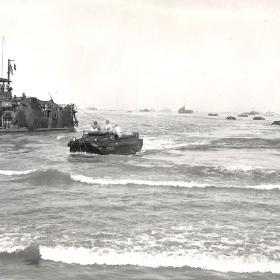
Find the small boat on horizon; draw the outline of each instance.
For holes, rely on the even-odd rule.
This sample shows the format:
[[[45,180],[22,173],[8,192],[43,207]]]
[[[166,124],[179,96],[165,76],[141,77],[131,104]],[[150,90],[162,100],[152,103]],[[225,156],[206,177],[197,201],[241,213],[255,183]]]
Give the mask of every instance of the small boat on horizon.
[[[152,111],[147,108],[143,108],[145,109],[140,109],[139,112],[149,112]]]
[[[260,116],[256,116],[252,119],[255,120],[264,120],[266,119]]]
[[[219,114],[217,113],[208,113],[208,116],[219,116]]]
[[[190,114],[194,113],[194,111],[190,109],[186,109],[185,106],[185,104],[183,107],[179,108],[178,113],[181,114]]]
[[[238,117],[246,117],[250,116],[246,113],[241,113],[243,114],[239,114]]]
[[[273,125],[280,125],[280,121],[278,120],[274,121],[270,124]]]
[[[236,120],[236,117],[232,116],[229,116],[225,119],[230,120]]]
[[[258,112],[253,110],[249,112],[244,113],[251,116],[257,115],[260,113]]]

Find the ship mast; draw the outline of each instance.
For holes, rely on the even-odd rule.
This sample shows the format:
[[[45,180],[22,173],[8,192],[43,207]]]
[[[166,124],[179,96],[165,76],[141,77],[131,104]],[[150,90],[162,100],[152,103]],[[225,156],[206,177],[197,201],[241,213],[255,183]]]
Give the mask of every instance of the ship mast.
[[[2,51],[1,56],[2,60],[1,61],[1,77],[3,77],[3,56],[4,42],[4,37],[2,37]]]
[[[10,69],[11,65],[10,67],[11,63],[10,65],[10,59],[8,59],[8,69],[7,74],[8,82],[8,86],[10,86]]]
[[[11,63],[12,62],[15,60],[8,59],[8,72],[7,70],[8,78],[8,86],[10,86],[10,74],[12,73],[13,75],[13,69]]]

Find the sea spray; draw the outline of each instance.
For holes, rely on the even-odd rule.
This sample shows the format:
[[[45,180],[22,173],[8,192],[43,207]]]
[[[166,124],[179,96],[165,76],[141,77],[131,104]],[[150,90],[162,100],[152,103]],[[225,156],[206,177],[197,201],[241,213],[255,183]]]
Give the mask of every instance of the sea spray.
[[[102,249],[98,248],[68,247],[60,246],[52,247],[40,246],[40,252],[43,260],[49,260],[57,262],[62,262],[70,264],[74,263],[82,265],[114,265],[122,266],[129,265],[156,268],[159,267],[171,267],[175,268],[182,267],[201,268],[199,269],[213,270],[221,272],[234,272],[243,273],[264,272],[280,273],[280,262],[271,260],[266,257],[257,255],[248,256],[218,255],[207,253],[191,253],[179,251],[177,253],[171,252],[150,252],[128,251],[119,252],[113,249],[107,248]]]

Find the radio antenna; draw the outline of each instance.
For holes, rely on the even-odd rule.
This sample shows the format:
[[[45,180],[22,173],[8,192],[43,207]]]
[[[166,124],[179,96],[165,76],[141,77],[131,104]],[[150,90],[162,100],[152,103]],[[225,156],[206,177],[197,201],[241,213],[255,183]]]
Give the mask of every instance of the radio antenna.
[[[1,77],[3,77],[3,58],[4,44],[4,37],[2,37],[2,45],[1,60]]]

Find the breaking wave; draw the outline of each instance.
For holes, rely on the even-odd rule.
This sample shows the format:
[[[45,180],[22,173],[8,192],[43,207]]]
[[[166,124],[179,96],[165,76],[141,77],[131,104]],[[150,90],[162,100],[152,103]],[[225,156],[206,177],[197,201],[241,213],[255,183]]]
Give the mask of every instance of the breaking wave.
[[[202,177],[205,176],[209,179],[209,176],[214,175],[220,177],[225,177],[225,179],[232,177],[237,179],[246,176],[248,177],[253,176],[260,179],[265,176],[265,182],[270,182],[269,178],[270,179],[275,179],[276,182],[279,182],[280,177],[280,173],[278,169],[273,169],[265,168],[260,166],[240,165],[228,165],[224,166],[214,165],[194,165],[182,163],[175,166],[180,169],[177,171],[181,171],[183,167],[185,172],[189,172],[192,174],[196,174]]]
[[[99,177],[95,178],[78,174],[68,174],[70,173],[52,169],[34,169],[18,171],[12,170],[0,170],[0,175],[4,176],[13,177],[13,180],[23,182],[39,185],[43,185],[48,184],[48,185],[69,184],[76,182],[92,185],[124,185],[122,186],[131,185],[140,185],[158,187],[168,187],[191,188],[209,188],[213,187],[224,188],[254,189],[259,190],[280,190],[279,177],[279,172],[275,170],[247,167],[229,166],[231,167],[207,166],[188,166],[188,167],[192,173],[198,174],[202,181],[165,180],[152,180],[137,178],[101,178]],[[236,184],[231,183],[227,185],[218,183],[215,182],[217,176],[235,180],[239,178],[241,179],[245,176],[250,178],[252,176],[259,181],[259,184],[250,185]],[[205,176],[209,178],[209,176],[214,176],[212,181],[204,181]]]
[[[72,180],[83,183],[94,185],[134,185],[157,186],[175,187],[188,188],[201,188],[218,187],[210,183],[193,182],[179,181],[157,181],[137,179],[119,179],[99,178],[95,178],[89,177],[82,175],[71,175]],[[280,190],[280,184],[259,184],[261,185],[256,185],[234,186],[219,186],[222,188],[233,188],[245,189],[268,190]]]
[[[231,256],[200,253],[192,253],[182,252],[179,254],[171,252],[143,252],[137,251],[119,252],[113,249],[108,248],[100,249],[94,248],[92,249],[80,247],[65,247],[61,246],[51,247],[40,246],[40,252],[43,259],[57,262],[74,263],[84,265],[117,265],[121,266],[128,265],[148,267],[154,268],[161,267],[175,267],[173,268],[185,267],[198,268],[206,270],[211,270],[223,272],[233,272],[244,273],[257,272],[266,273],[264,272],[280,273],[280,262],[270,260],[266,257],[257,255],[247,256]]]
[[[48,183],[49,185],[54,184],[79,182],[94,185],[137,185],[170,187],[193,188],[202,188],[213,187],[234,188],[251,189],[262,190],[280,190],[279,177],[279,173],[277,170],[263,169],[260,168],[231,166],[227,167],[211,166],[189,166],[190,170],[200,175],[201,178],[208,177],[212,174],[214,176],[213,180],[217,176],[222,176],[234,179],[235,177],[242,178],[245,176],[252,176],[259,181],[259,184],[253,185],[221,185],[209,182],[198,181],[154,180],[149,180],[133,178],[94,178],[77,174],[78,175],[71,174],[53,169],[39,170],[34,169],[18,171],[12,170],[0,170],[0,175],[5,176],[14,177],[13,180],[18,180],[30,182],[30,183],[39,185]],[[264,184],[260,183],[263,181],[268,182]]]
[[[245,186],[235,187],[238,188],[250,189],[263,190],[280,190],[280,185],[278,184],[262,184],[258,185],[251,185]]]
[[[258,255],[243,256],[217,255],[211,253],[165,252],[152,252],[130,251],[119,251],[109,248],[96,248],[72,247],[58,246],[52,247],[33,245],[28,246],[28,247],[11,251],[0,251],[0,261],[13,261],[23,262],[27,264],[38,264],[41,259],[50,261],[68,263],[66,264],[95,265],[124,266],[128,265],[154,268],[165,267],[181,268],[186,267],[222,272],[251,273],[257,272],[264,273],[270,272],[276,274],[280,273],[280,261],[272,260],[264,256]]]
[[[12,170],[0,170],[0,175],[10,176],[19,175],[24,175],[29,174],[37,171],[35,169],[31,169],[31,170],[18,171]]]
[[[199,183],[195,182],[175,181],[154,181],[150,180],[132,179],[117,179],[93,178],[81,175],[71,175],[71,178],[75,181],[76,181],[89,184],[104,185],[130,185],[128,184],[136,185],[157,186],[185,187],[187,188],[196,187],[200,187],[202,187],[200,188],[212,186],[208,184]]]

